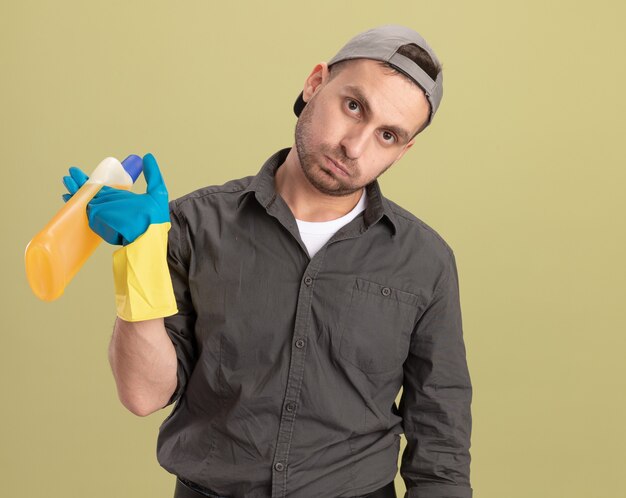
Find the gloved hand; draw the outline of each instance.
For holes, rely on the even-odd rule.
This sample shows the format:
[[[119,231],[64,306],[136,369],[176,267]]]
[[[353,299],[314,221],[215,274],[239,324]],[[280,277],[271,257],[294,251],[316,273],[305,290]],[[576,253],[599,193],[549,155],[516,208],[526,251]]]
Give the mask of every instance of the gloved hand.
[[[147,185],[146,193],[140,194],[104,186],[87,205],[87,215],[90,227],[108,243],[124,246],[113,253],[113,267],[117,315],[127,321],[140,321],[173,315],[178,311],[172,285],[167,259],[168,232],[171,226],[169,214],[168,193],[155,158],[151,153],[143,156],[143,171]],[[84,184],[88,177],[79,168],[71,167],[69,176],[62,178],[69,192],[63,195],[65,202]]]
[[[70,167],[69,170],[70,175],[63,177],[63,182],[69,193],[62,194],[62,198],[66,203],[75,194],[78,189],[82,187],[84,183],[88,180],[88,176],[78,167]],[[96,194],[96,198],[100,194],[104,193],[113,189],[112,187],[107,186],[103,186],[100,191]]]
[[[132,242],[139,236],[145,232],[150,225],[155,224],[169,222],[168,194],[155,158],[151,153],[143,157],[143,172],[147,185],[147,191],[143,194],[138,194],[130,191],[104,186],[87,205],[87,214],[90,228],[110,244],[124,246]],[[63,194],[65,202],[87,181],[88,177],[83,171],[76,167],[69,168],[70,176],[64,176],[63,181],[70,194]]]

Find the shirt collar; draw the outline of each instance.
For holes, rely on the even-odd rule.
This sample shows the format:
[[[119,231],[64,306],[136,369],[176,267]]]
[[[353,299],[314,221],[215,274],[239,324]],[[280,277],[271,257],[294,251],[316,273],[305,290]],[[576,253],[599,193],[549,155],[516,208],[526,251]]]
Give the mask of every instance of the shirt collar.
[[[266,208],[274,200],[277,195],[274,182],[276,170],[285,160],[291,148],[284,148],[275,153],[267,159],[257,174],[252,179],[248,186],[238,194],[237,201],[237,208],[240,208],[245,198],[252,197],[250,194],[254,192],[256,198],[261,205]],[[396,234],[397,228],[396,214],[392,210],[389,202],[382,194],[378,181],[375,180],[366,185],[367,205],[364,212],[364,221],[367,228],[379,221],[382,218],[386,219],[391,230],[392,236]]]

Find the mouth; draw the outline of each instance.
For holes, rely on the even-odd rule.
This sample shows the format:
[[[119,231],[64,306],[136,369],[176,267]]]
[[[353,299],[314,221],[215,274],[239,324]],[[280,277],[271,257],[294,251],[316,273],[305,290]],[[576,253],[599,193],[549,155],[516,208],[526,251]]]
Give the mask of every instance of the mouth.
[[[332,170],[344,176],[349,176],[347,169],[343,166],[334,161],[327,156],[324,156],[328,165],[330,166]]]

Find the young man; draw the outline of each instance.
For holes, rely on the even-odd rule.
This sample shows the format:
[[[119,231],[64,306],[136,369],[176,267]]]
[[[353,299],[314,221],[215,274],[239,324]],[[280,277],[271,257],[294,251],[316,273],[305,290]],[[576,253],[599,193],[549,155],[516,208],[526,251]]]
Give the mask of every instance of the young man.
[[[165,469],[178,476],[175,497],[393,497],[401,432],[408,439],[400,471],[411,498],[471,498],[469,473],[472,391],[463,342],[457,271],[453,251],[433,229],[382,195],[377,179],[414,144],[415,136],[430,124],[442,98],[442,73],[436,55],[419,34],[402,26],[383,26],[355,36],[329,63],[319,63],[309,75],[293,109],[298,116],[295,146],[274,153],[256,175],[197,190],[168,204],[167,193],[153,155],[143,157],[148,191],[140,195],[105,188],[87,209],[91,226],[110,242],[124,245],[113,255],[118,316],[110,348],[110,360],[122,403],[135,414],[145,416],[176,401],[176,405],[159,430],[158,460]],[[74,170],[68,186],[71,193],[85,179]],[[403,387],[399,407],[393,402]]]

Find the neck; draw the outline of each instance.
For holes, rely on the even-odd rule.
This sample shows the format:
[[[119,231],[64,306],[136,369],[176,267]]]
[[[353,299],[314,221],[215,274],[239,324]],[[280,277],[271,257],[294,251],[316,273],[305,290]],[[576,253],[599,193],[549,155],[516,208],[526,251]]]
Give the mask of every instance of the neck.
[[[334,220],[350,212],[357,204],[362,194],[363,189],[345,196],[334,196],[322,193],[309,182],[302,170],[295,145],[291,149],[283,164],[277,169],[275,177],[275,188],[277,192],[285,201],[291,210],[295,218],[303,221],[320,222]]]

